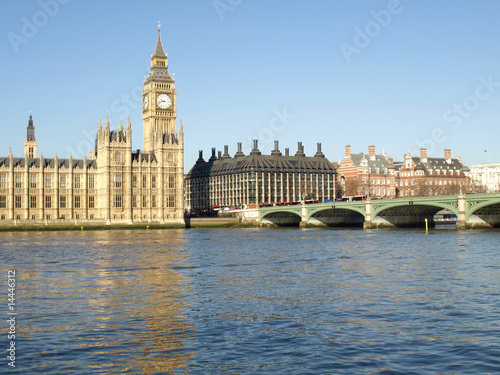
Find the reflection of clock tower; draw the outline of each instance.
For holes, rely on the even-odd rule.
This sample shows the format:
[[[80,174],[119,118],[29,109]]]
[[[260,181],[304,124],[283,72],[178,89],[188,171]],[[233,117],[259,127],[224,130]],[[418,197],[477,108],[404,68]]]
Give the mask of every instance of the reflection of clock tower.
[[[148,153],[155,150],[163,138],[167,137],[176,136],[176,129],[175,125],[176,117],[176,95],[175,82],[168,70],[168,64],[167,57],[162,45],[160,33],[160,25],[158,25],[158,37],[156,47],[151,59],[151,69],[148,77],[144,84],[142,109],[143,111],[143,144],[144,152]]]

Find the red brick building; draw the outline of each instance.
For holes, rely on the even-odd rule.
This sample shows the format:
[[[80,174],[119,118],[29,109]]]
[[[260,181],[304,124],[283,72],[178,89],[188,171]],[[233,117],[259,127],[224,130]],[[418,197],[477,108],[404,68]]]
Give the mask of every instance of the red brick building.
[[[469,184],[469,168],[463,164],[459,156],[452,158],[450,149],[444,149],[444,158],[428,158],[426,148],[422,148],[418,157],[411,156],[409,152],[405,155],[402,162],[395,162],[383,152],[376,156],[375,147],[371,144],[368,148],[368,154],[361,153],[357,154],[351,154],[351,146],[347,145],[345,149],[345,156],[337,170],[338,184],[341,188],[343,196],[365,195],[374,198],[388,198],[418,196],[458,194],[462,188],[463,193],[468,192]]]
[[[351,154],[351,145],[346,145],[345,150],[345,155],[337,171],[338,175],[338,183],[342,190],[343,196],[368,195],[373,198],[392,198],[396,196],[396,169],[394,164],[392,158],[388,158],[384,151],[377,156],[374,144],[368,147],[368,154],[361,153],[357,154]]]
[[[459,156],[452,158],[450,149],[444,149],[444,158],[429,158],[427,155],[427,148],[421,148],[419,157],[412,157],[409,152],[404,157],[404,162],[396,164],[396,182],[397,196],[402,197],[436,195],[458,194],[461,189],[464,193],[468,190],[469,182],[469,175],[470,169],[463,164]]]

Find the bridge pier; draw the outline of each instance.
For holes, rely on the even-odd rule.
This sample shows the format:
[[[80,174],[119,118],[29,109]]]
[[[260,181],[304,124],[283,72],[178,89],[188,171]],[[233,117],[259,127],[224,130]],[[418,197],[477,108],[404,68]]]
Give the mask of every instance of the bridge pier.
[[[366,201],[365,208],[366,211],[365,218],[363,225],[363,229],[370,229],[374,228],[373,221],[372,223],[372,218],[371,214],[372,210],[371,200],[370,199]]]
[[[301,201],[301,220],[299,224],[299,227],[303,227],[307,225],[307,208],[305,204],[305,201]]]
[[[466,229],[468,226],[466,222],[466,207],[465,196],[464,194],[460,194],[457,196],[458,200],[458,212],[456,225],[456,229]]]

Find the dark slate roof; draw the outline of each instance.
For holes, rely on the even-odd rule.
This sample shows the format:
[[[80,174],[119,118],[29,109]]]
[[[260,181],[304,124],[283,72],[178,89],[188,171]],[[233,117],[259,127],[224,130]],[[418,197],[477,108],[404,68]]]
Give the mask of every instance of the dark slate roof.
[[[167,68],[159,67],[155,67],[153,68],[152,68],[146,81],[146,83],[150,82],[151,81],[168,82],[173,83],[174,81]]]
[[[156,67],[152,68],[146,81],[146,83],[151,81],[168,82],[173,83],[174,81],[168,70],[168,66],[164,67]],[[158,57],[161,58],[168,58],[163,48],[161,40],[160,29],[158,29],[158,37],[157,42],[152,58]]]
[[[132,162],[136,162],[140,161],[142,163],[156,162],[157,160],[156,156],[153,152],[149,153],[141,153],[138,149],[136,153],[132,153]]]
[[[110,141],[126,142],[126,134],[122,131],[111,131],[110,134]]]
[[[178,139],[175,133],[172,132],[171,134],[163,134],[163,140],[162,138],[163,144],[179,144]]]
[[[332,164],[324,157],[290,156],[268,155],[264,155],[253,153],[247,156],[230,157],[226,157],[205,162],[200,158],[187,174],[188,178],[208,177],[210,175],[229,174],[233,173],[246,172],[252,170],[258,171],[281,172],[316,172],[335,173],[336,171]]]
[[[36,168],[40,167],[40,159],[28,158],[28,168]],[[55,164],[55,159],[43,158],[43,164],[44,168],[54,168]],[[13,158],[13,167],[25,167],[25,158]],[[83,170],[84,163],[83,159],[72,159],[72,168],[82,168]],[[60,169],[62,167],[69,168],[69,159],[58,159],[57,163]],[[7,157],[0,157],[0,166],[10,167],[9,158]],[[96,169],[97,167],[96,161],[88,159],[86,161],[88,169]]]
[[[464,166],[460,159],[454,158],[451,159],[450,163],[447,162],[445,158],[427,158],[427,162],[423,162],[420,157],[412,157],[413,163],[418,166],[419,164],[423,167],[426,172],[430,170],[461,170]]]
[[[160,57],[165,58],[167,57],[166,53],[165,53],[162,45],[161,38],[160,28],[158,28],[158,34],[157,43],[154,52],[153,57]]]
[[[389,162],[388,158],[383,155],[375,155],[374,160],[371,160],[368,154],[358,153],[360,154],[351,154],[351,159],[354,165],[360,166],[363,161],[366,160],[368,168],[370,168],[372,172],[376,172],[377,167],[381,173],[386,169],[394,168],[394,164]]]
[[[33,123],[32,115],[30,113],[29,125],[28,123],[27,134],[27,141],[36,141],[35,135],[35,131]]]

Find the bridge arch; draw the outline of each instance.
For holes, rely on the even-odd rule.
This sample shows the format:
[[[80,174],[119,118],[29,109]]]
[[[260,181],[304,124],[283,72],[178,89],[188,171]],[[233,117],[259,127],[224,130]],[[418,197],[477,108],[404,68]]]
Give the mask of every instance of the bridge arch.
[[[396,200],[390,203],[385,202],[382,206],[377,206],[376,202],[372,202],[372,224],[378,226],[415,227],[425,227],[426,219],[429,226],[434,227],[434,215],[445,208],[458,216],[458,204],[454,202],[443,202],[435,201],[427,202],[415,199],[416,200],[406,200],[402,201]]]
[[[265,212],[259,215],[259,222],[263,224],[270,224],[280,226],[299,226],[302,219],[300,212],[300,209],[291,209],[283,208],[278,211],[274,210]]]
[[[466,222],[471,226],[481,226],[500,227],[500,197],[494,197],[489,199],[480,201],[476,203],[475,201],[468,202],[466,210]]]
[[[333,205],[314,208],[307,213],[307,222],[314,225],[324,225],[332,227],[362,227],[365,220],[365,204],[358,206],[345,206],[336,207]]]

